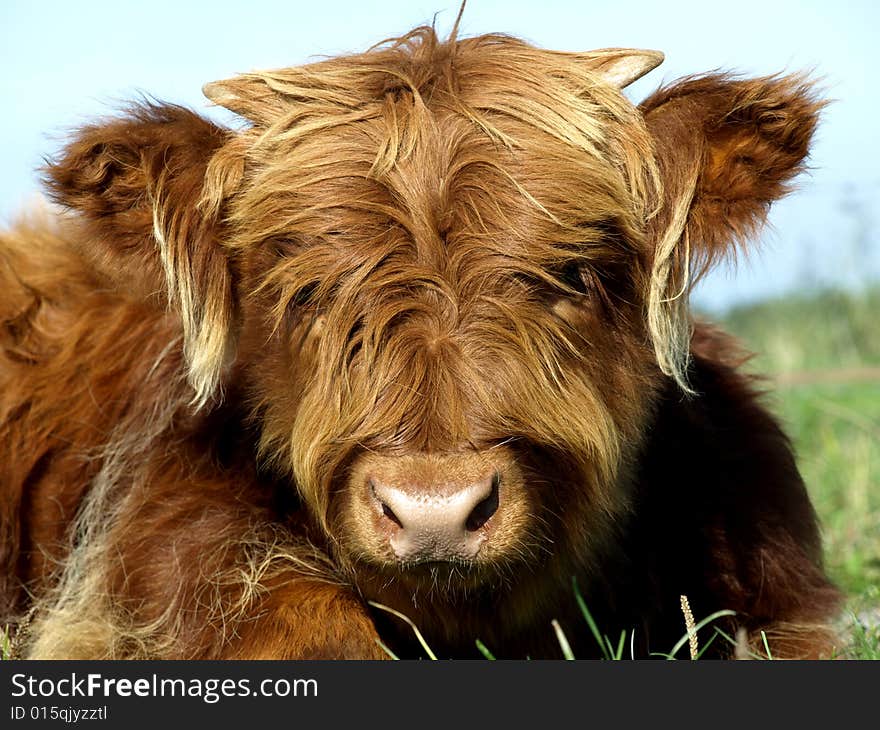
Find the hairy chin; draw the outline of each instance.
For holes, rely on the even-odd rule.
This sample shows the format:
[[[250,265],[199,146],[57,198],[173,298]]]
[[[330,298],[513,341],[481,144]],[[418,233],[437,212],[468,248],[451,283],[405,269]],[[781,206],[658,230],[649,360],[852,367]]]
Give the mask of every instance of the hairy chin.
[[[380,603],[387,602],[391,605],[407,605],[429,600],[433,603],[456,603],[484,592],[502,600],[504,594],[512,590],[525,574],[536,574],[541,567],[524,559],[519,560],[471,561],[460,560],[409,562],[398,561],[381,564],[362,559],[352,563],[350,575],[365,598]]]

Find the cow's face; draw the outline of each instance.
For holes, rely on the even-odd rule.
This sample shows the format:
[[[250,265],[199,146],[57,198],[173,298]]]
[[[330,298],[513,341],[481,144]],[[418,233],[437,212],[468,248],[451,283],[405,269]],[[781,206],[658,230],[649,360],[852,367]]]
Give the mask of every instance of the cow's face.
[[[358,576],[370,568],[417,581],[443,563],[455,568],[457,586],[506,577],[524,560],[535,568],[546,562],[553,545],[561,554],[584,553],[604,538],[608,522],[627,504],[619,473],[638,445],[658,374],[643,314],[650,264],[645,232],[655,171],[648,134],[635,108],[585,60],[552,66],[553,54],[519,57],[528,47],[512,41],[465,42],[457,55],[430,61],[420,36],[408,48],[273,74],[278,108],[252,129],[243,182],[229,203],[230,245],[241,261],[242,356],[263,430],[263,450],[288,467],[312,512],[331,534],[340,556],[358,564]],[[234,106],[264,92],[267,80],[261,77],[210,92]],[[328,87],[319,99],[288,98],[289,91],[307,82]]]
[[[440,44],[430,28],[365,54],[208,85],[206,94],[250,120],[247,129],[227,133],[188,113],[165,107],[84,131],[51,172],[56,198],[82,212],[94,233],[94,258],[133,291],[164,288],[178,316],[195,404],[206,408],[228,377],[236,377],[262,431],[260,455],[288,474],[315,523],[325,530],[341,565],[352,567],[369,591],[396,581],[409,591],[444,572],[449,594],[484,583],[508,583],[512,574],[559,575],[588,563],[627,503],[627,480],[649,426],[656,392],[672,377],[686,394],[689,323],[685,296],[694,272],[754,226],[802,162],[818,107],[799,78],[741,81],[719,76],[682,80],[634,108],[618,88],[659,62],[659,54],[629,50],[560,55],[495,35]]]

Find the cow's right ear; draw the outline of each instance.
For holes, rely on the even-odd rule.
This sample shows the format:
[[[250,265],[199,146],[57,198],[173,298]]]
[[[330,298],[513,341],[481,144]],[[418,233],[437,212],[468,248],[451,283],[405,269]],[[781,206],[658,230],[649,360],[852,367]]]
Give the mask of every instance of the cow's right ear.
[[[164,291],[170,307],[180,317],[188,379],[194,390],[194,405],[203,406],[218,389],[222,372],[231,358],[235,340],[233,288],[228,257],[218,241],[221,226],[219,201],[241,176],[241,165],[216,162],[231,134],[190,111],[173,105],[151,104],[136,107],[121,118],[80,130],[55,162],[46,167],[46,185],[54,201],[78,213],[86,234],[78,239],[82,253],[113,286],[145,298]]]

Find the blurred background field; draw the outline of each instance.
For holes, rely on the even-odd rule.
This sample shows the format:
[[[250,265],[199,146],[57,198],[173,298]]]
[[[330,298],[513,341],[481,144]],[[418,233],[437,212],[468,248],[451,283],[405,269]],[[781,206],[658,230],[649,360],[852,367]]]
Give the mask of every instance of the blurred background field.
[[[801,469],[823,527],[828,571],[848,598],[842,625],[849,642],[847,657],[880,659],[880,426],[880,285],[851,291],[825,290],[798,292],[779,298],[736,307],[713,318],[739,337],[755,355],[746,367],[768,376],[766,402],[780,416],[796,448]]]

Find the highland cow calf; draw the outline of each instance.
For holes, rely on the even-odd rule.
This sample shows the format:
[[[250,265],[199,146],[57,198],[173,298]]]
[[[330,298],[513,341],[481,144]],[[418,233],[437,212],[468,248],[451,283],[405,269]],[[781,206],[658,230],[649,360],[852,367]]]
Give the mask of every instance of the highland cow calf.
[[[634,108],[620,89],[661,63],[658,52],[615,49],[576,54],[545,51],[501,34],[439,41],[431,28],[420,28],[365,53],[206,85],[206,96],[248,120],[243,130],[224,129],[176,105],[146,104],[80,131],[46,172],[47,190],[64,211],[26,219],[0,238],[0,620],[12,622],[22,656],[83,658],[371,658],[419,655],[410,627],[375,603],[408,615],[440,657],[477,657],[476,639],[500,657],[560,657],[552,622],[556,618],[580,658],[600,650],[581,615],[574,584],[602,631],[615,639],[625,630],[638,656],[668,651],[686,631],[679,600],[685,594],[697,620],[723,608],[736,613],[715,624],[758,645],[763,630],[775,656],[829,656],[837,593],[822,571],[817,522],[787,439],[760,401],[732,340],[689,316],[686,293],[698,274],[754,232],[804,162],[821,103],[801,76],[743,79],[714,74],[675,81]],[[708,648],[720,657],[734,652],[721,637]]]

